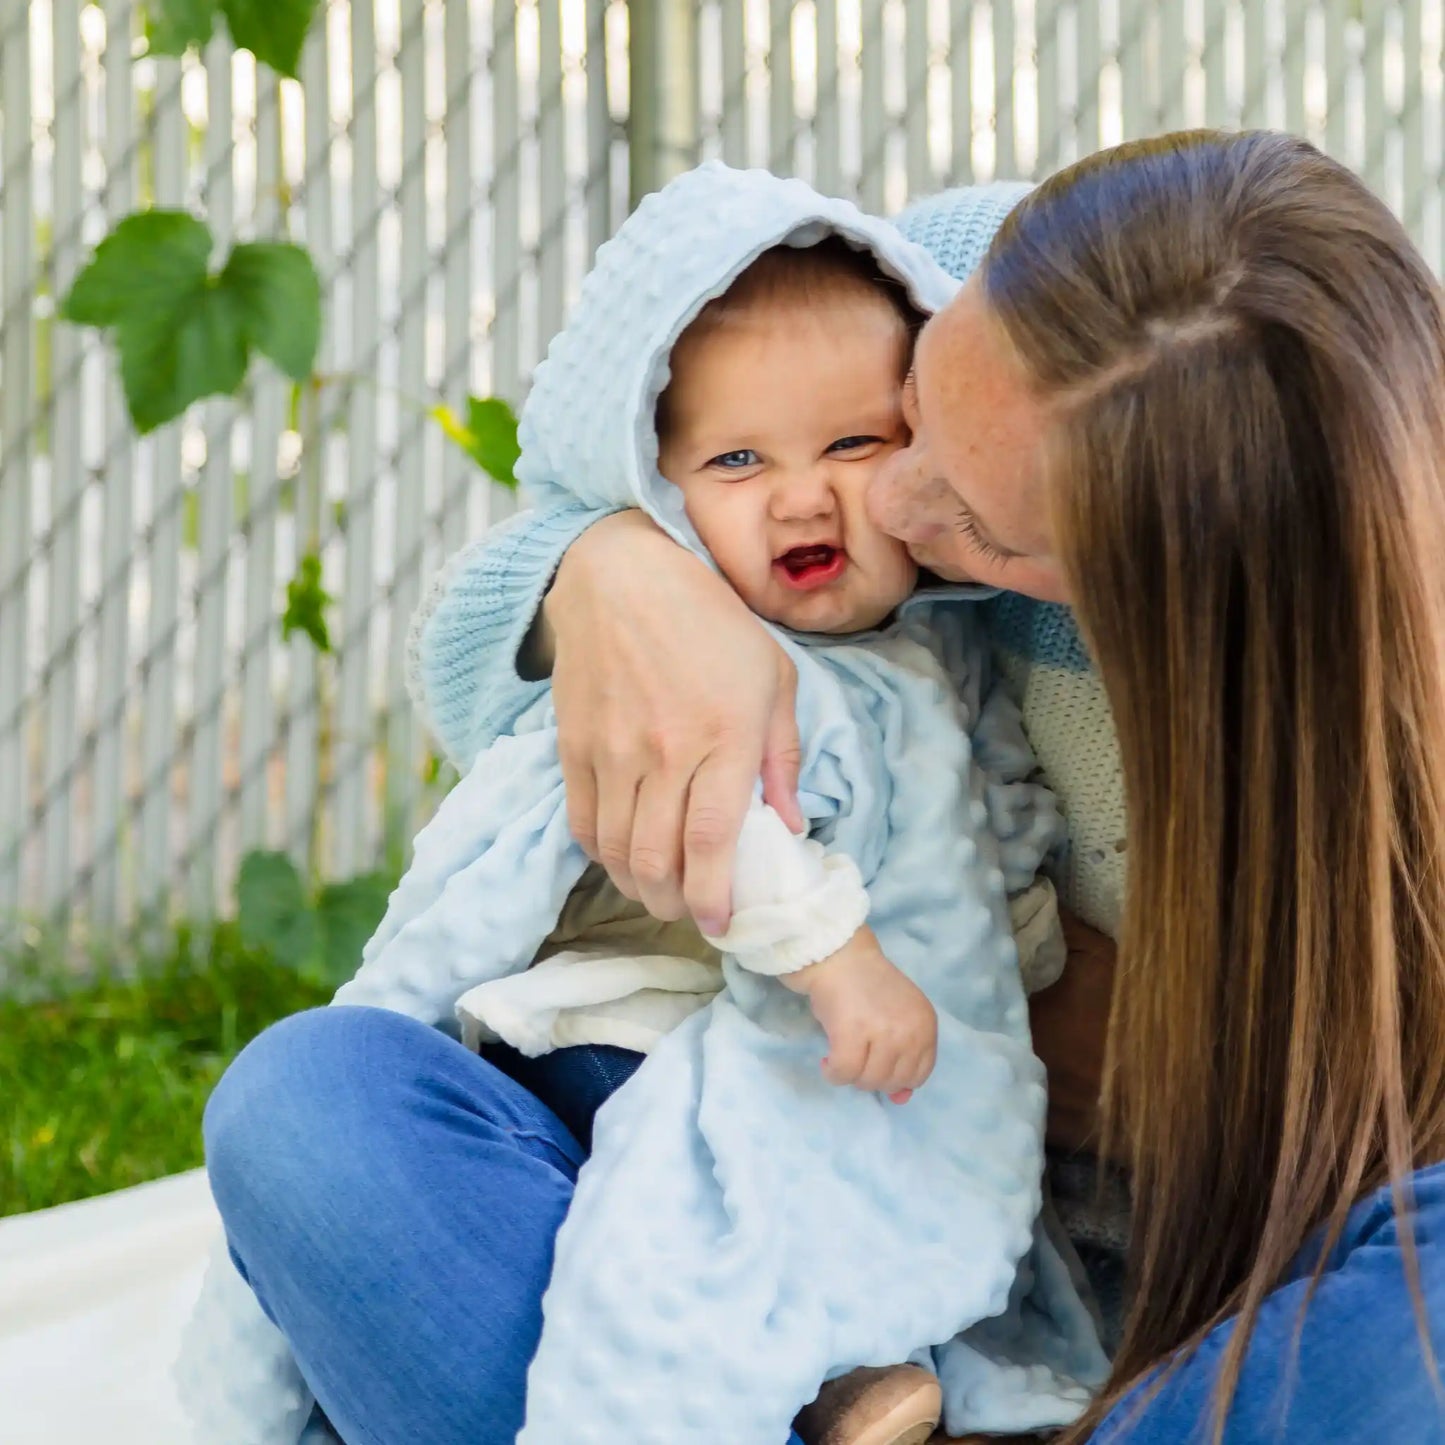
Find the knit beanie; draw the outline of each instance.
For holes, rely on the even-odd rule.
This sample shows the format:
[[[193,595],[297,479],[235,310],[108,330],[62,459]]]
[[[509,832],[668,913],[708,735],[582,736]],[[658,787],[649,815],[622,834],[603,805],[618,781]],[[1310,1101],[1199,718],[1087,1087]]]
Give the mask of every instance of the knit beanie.
[[[997,181],[989,183],[953,188],[909,205],[896,219],[895,224],[906,238],[923,247],[944,270],[960,281],[966,280],[978,266],[1005,217],[1032,188],[1032,183],[1023,181]]]

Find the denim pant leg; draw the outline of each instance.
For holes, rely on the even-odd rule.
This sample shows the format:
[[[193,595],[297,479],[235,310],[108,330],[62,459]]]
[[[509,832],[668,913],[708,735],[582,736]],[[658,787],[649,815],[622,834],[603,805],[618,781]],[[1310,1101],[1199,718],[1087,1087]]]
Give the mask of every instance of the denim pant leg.
[[[232,1252],[267,1313],[283,1332],[323,1409],[347,1445],[511,1445],[522,1423],[526,1372],[540,1333],[540,1304],[551,1270],[554,1237],[570,1202],[584,1152],[555,1115],[512,1079],[437,1031],[388,1011],[337,1006],[286,1018],[250,1044],[227,1071],[206,1109],[207,1168]]]
[[[526,1371],[537,1345],[555,1235],[569,1204],[585,1151],[556,1115],[513,1078],[431,1028],[384,1010],[334,1007],[297,1015],[276,1025],[246,1047],[220,1082],[205,1113],[207,1167],[233,1256],[269,1317],[280,1327],[328,1418],[347,1445],[512,1445],[523,1420]],[[637,1064],[617,1051],[562,1050],[528,1082],[580,1114],[578,1127]]]

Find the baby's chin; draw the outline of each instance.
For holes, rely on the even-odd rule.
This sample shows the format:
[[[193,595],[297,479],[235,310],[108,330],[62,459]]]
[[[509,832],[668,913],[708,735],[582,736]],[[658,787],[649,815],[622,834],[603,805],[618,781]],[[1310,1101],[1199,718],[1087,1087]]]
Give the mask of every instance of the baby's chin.
[[[754,605],[752,609],[765,619],[796,632],[823,635],[845,636],[874,630],[888,621],[913,590],[912,585],[891,596],[848,597],[818,593],[806,598],[776,602],[771,599],[763,605]]]

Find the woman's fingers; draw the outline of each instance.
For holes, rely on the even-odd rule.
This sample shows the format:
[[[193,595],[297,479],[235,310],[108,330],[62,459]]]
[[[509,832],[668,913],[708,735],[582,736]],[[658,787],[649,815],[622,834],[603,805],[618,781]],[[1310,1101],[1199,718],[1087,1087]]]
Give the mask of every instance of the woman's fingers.
[[[599,861],[598,844],[598,787],[597,778],[589,760],[563,750],[561,756],[567,814],[570,831],[587,856],[595,862]]]
[[[631,843],[629,871],[642,904],[653,917],[670,922],[682,918],[687,911],[682,885],[682,832],[687,793],[687,779],[670,769],[658,768],[645,775],[638,791]]]
[[[631,870],[632,842],[640,780],[636,769],[614,761],[612,767],[605,767],[599,772],[596,838],[596,858],[606,870],[613,883],[622,894],[633,901],[641,901]]]
[[[715,936],[725,932],[731,916],[731,886],[738,838],[753,794],[760,763],[756,750],[725,739],[704,759],[691,778],[682,833],[683,863],[683,891],[686,908],[704,933]]]
[[[772,807],[795,833],[802,834],[807,828],[797,798],[802,752],[796,717],[796,671],[785,657],[779,687],[765,742],[761,773],[764,801]]]

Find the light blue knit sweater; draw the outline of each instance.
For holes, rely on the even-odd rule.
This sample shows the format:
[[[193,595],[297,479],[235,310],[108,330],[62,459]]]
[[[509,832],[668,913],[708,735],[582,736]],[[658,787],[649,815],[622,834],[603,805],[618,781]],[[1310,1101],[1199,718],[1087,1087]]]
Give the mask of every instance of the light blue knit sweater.
[[[949,1429],[1017,1432],[1071,1420],[1106,1362],[1059,1251],[1039,1226],[1044,1096],[1042,1069],[1033,1055],[1004,892],[1027,881],[1056,833],[1051,799],[1023,780],[1035,762],[1012,712],[985,697],[986,656],[973,610],[953,607],[946,618],[909,617],[879,634],[809,646],[779,632],[798,668],[798,715],[804,746],[800,799],[815,838],[858,863],[883,951],[927,992],[940,1017],[935,1074],[904,1109],[820,1078],[825,1041],[802,998],[728,959],[724,995],[662,1039],[635,1078],[606,1105],[558,1243],[521,1445],[671,1445],[686,1438],[775,1445],[826,1374],[930,1355],[943,1383]],[[891,227],[796,183],[711,165],[652,196],[599,254],[573,316],[539,371],[523,417],[521,477],[532,499],[555,511],[565,494],[591,510],[640,505],[682,544],[703,553],[675,490],[658,477],[652,418],[672,344],[694,314],[768,247],[838,232],[872,250],[926,311],[947,301],[955,283]],[[441,1024],[466,988],[528,966],[586,862],[567,830],[550,699],[538,690],[503,728],[480,722],[475,680],[436,666],[443,623],[467,635],[462,566],[423,629],[418,657],[435,727],[467,775],[417,840],[415,857],[341,1002],[388,1007]],[[268,1339],[219,1260],[192,1343],[188,1389],[211,1445],[294,1440],[307,1396],[276,1332]]]

